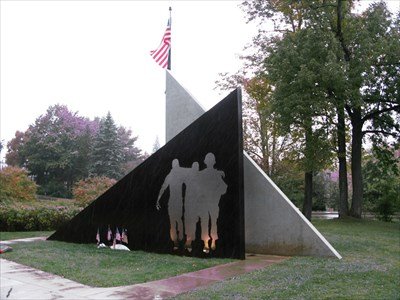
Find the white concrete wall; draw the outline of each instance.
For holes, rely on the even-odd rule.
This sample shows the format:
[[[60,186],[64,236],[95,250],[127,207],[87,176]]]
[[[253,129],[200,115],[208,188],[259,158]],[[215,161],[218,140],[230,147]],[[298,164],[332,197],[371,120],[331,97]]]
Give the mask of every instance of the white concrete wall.
[[[301,255],[328,256],[340,258],[342,257],[319,232],[303,215],[261,169],[257,165],[245,151],[244,154],[245,230],[246,253],[288,255]],[[167,142],[205,112],[200,105],[173,77],[168,70],[166,76],[167,87],[166,92],[166,136]]]
[[[166,143],[170,140],[194,121],[204,113],[205,111],[197,101],[184,89],[168,71],[166,71],[167,76],[166,81]]]

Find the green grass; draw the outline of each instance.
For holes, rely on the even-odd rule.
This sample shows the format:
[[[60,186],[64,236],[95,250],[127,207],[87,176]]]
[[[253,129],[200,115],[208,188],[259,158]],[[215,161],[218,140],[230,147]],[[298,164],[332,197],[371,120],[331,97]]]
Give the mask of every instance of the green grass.
[[[50,236],[53,232],[54,231],[26,231],[22,232],[0,232],[0,241],[4,241],[8,240],[25,238],[38,237],[46,236],[46,237]]]
[[[128,285],[166,278],[189,272],[199,270],[219,264],[231,262],[233,260],[225,259],[204,259],[184,257],[170,255],[150,253],[139,251],[122,251],[112,250],[108,248],[99,249],[93,244],[76,244],[54,241],[40,241],[36,242],[12,244],[13,251],[2,254],[2,258],[10,260],[48,272],[53,273],[78,282],[91,286],[106,287]]]
[[[313,223],[342,256],[343,260],[308,257],[294,257],[274,266],[215,284],[208,288],[195,291],[178,296],[179,299],[400,299],[400,228],[399,223],[385,223],[377,221],[355,220],[318,220]]]
[[[366,220],[350,220],[317,220],[313,223],[343,257],[343,259],[306,257],[295,257],[262,270],[235,277],[208,287],[178,296],[179,299],[400,299],[400,224]],[[93,245],[72,244],[52,241],[45,242],[13,244],[14,252],[4,253],[1,257],[25,264],[93,286],[120,286],[160,279],[212,266],[217,264],[230,262],[232,260],[200,259],[148,253],[138,251],[126,252],[107,249],[98,249]]]

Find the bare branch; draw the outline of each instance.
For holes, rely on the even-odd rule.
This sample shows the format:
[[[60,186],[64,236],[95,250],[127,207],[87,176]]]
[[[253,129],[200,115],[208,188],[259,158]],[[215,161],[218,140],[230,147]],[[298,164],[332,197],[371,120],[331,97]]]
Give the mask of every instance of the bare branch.
[[[352,119],[353,116],[353,112],[351,108],[347,103],[345,106],[345,108],[348,114]]]
[[[362,122],[364,122],[369,119],[371,119],[385,112],[394,111],[400,112],[400,106],[398,105],[396,106],[392,106],[379,110],[374,111],[365,115],[362,119]]]
[[[389,132],[382,130],[366,130],[362,132],[363,135],[370,134],[380,134],[389,135],[395,137],[399,136],[398,135],[398,133],[394,132]]]

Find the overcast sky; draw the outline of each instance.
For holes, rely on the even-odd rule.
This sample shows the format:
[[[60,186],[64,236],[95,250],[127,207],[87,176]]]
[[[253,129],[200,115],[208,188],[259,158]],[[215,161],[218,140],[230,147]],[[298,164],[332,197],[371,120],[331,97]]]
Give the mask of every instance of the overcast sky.
[[[157,47],[164,32],[169,15],[168,7],[172,5],[172,73],[207,110],[222,98],[214,88],[218,72],[236,71],[240,65],[238,57],[246,43],[250,42],[256,31],[255,24],[246,24],[243,12],[238,6],[241,1],[1,1],[1,58],[0,139],[6,141],[12,139],[16,130],[25,131],[50,105],[63,104],[85,117],[105,116],[109,110],[116,123],[131,129],[139,138],[137,146],[150,153],[157,135],[164,144],[165,134],[165,71],[152,61],[149,52]],[[399,1],[387,1],[393,10],[400,8]]]
[[[213,89],[217,73],[236,70],[240,63],[237,56],[255,32],[255,25],[246,25],[243,13],[238,7],[239,1],[176,1],[16,1],[1,1],[1,139],[7,141],[13,137],[16,130],[24,131],[50,106],[58,103],[67,105],[71,110],[88,117],[105,116],[110,111],[116,123],[132,129],[133,133],[139,136],[138,145],[149,153],[157,136],[164,142],[165,84],[165,71],[152,61],[149,51],[157,48],[166,27],[169,15],[168,7],[172,5],[172,74],[208,109],[220,99]]]

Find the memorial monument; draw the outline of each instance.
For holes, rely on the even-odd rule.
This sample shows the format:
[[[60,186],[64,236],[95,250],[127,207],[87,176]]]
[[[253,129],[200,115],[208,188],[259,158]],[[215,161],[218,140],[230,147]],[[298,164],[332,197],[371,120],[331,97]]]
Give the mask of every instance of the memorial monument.
[[[246,253],[264,254],[328,256],[341,258],[341,256],[259,167],[243,149],[241,103],[241,91],[237,89],[207,112],[201,106],[178,82],[170,72],[166,70],[166,144],[92,203],[68,223],[55,232],[49,239],[80,243],[93,243],[97,232],[98,241],[110,244],[122,232],[126,238],[123,243],[131,249],[205,257],[215,256],[244,259]]]
[[[78,243],[94,243],[96,238],[100,242],[109,244],[121,239],[121,232],[128,237],[124,243],[132,250],[139,250],[203,257],[225,257],[241,259],[245,258],[244,238],[243,143],[242,133],[241,92],[237,89],[177,134],[165,145],[99,197],[69,222],[57,230],[49,239]]]
[[[341,256],[312,224],[273,182],[251,158],[248,154],[244,151],[244,179],[245,245],[246,253],[288,255],[299,255],[322,256],[341,258]],[[199,103],[173,76],[167,69],[166,74],[166,138],[167,142],[187,126],[202,115],[206,111]]]

